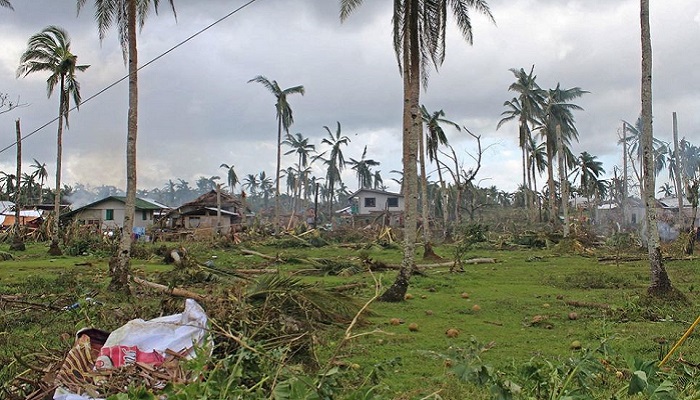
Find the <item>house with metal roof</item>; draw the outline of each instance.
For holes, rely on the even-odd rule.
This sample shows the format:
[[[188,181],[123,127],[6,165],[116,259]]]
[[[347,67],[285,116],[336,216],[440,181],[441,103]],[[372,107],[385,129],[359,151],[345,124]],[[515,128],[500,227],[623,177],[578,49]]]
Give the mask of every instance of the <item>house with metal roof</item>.
[[[82,225],[92,226],[101,231],[105,231],[121,229],[124,221],[126,196],[109,196],[71,211],[61,216],[61,220],[70,220]],[[163,211],[167,206],[147,199],[139,198],[135,199],[134,233],[139,234],[145,233],[145,228],[154,224],[154,216]]]

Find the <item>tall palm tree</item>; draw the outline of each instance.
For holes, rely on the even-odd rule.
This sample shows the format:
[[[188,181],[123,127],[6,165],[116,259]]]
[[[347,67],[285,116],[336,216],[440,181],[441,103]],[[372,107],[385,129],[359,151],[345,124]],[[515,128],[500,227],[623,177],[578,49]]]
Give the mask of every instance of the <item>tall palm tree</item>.
[[[442,174],[442,168],[438,158],[440,145],[448,145],[448,140],[441,124],[449,125],[461,131],[460,126],[456,123],[445,118],[445,112],[441,110],[430,113],[424,105],[421,105],[421,112],[423,123],[425,123],[427,129],[426,138],[426,152],[430,162],[435,162],[437,169],[441,192],[443,216],[443,236],[447,237],[448,227],[448,215],[446,206],[448,197],[446,186]],[[423,220],[428,222],[428,198],[426,190],[427,188],[427,176],[425,170],[424,152],[420,151],[422,186],[423,190],[422,197],[422,204]],[[423,229],[426,250],[431,248],[430,244],[430,229]],[[426,252],[424,252],[424,257],[426,256]]]
[[[539,127],[541,137],[546,141],[549,199],[549,218],[551,223],[556,223],[558,214],[556,210],[555,183],[553,164],[554,157],[559,154],[561,164],[565,159],[565,155],[557,151],[558,132],[561,132],[562,150],[570,152],[569,147],[573,138],[578,141],[578,132],[575,126],[575,119],[572,111],[584,110],[579,106],[570,102],[589,92],[577,87],[563,89],[559,83],[556,88],[548,90],[544,102],[542,123]],[[559,180],[564,180],[566,175],[565,168],[560,169],[563,173]],[[568,199],[562,199],[562,207],[566,207]]]
[[[405,208],[404,229],[404,252],[401,268],[394,283],[379,299],[386,301],[402,301],[407,290],[411,274],[415,266],[415,244],[417,224],[417,156],[419,139],[422,135],[422,123],[420,109],[420,88],[427,83],[430,62],[437,68],[444,60],[448,5],[455,17],[457,26],[465,40],[471,44],[473,40],[469,9],[473,9],[494,20],[486,2],[482,0],[395,0],[393,12],[393,40],[396,56],[403,78],[404,97],[403,124],[403,160]],[[341,20],[345,20],[356,8],[362,4],[364,0],[341,0]]]
[[[332,225],[333,201],[333,197],[335,184],[342,182],[341,173],[345,167],[346,163],[341,146],[346,146],[351,142],[350,138],[342,134],[341,124],[338,120],[335,135],[326,125],[324,128],[329,136],[322,139],[321,143],[330,146],[330,153],[328,158],[324,158],[326,151],[315,158],[322,159],[327,168],[326,179],[330,194],[329,203],[329,210],[330,222]]]
[[[236,173],[234,164],[229,165],[225,163],[221,163],[220,168],[226,169],[227,175],[226,177],[227,181],[227,185],[229,186],[231,194],[233,194],[235,187],[239,183],[239,179]]]
[[[642,60],[641,70],[642,74],[641,83],[641,92],[643,139],[642,143],[643,153],[644,187],[644,200],[646,209],[648,237],[647,247],[650,265],[651,278],[648,294],[662,296],[668,294],[673,288],[662,261],[656,214],[655,185],[654,161],[653,147],[652,108],[652,53],[649,17],[649,0],[640,0],[640,13]]]
[[[76,73],[87,69],[89,65],[78,65],[77,56],[71,53],[71,42],[68,33],[62,28],[55,26],[50,26],[45,28],[40,32],[30,37],[25,51],[20,58],[20,65],[17,71],[17,77],[26,76],[31,73],[38,72],[46,72],[50,74],[47,80],[47,94],[49,98],[58,84],[59,88],[59,110],[57,136],[56,181],[56,191],[54,199],[54,210],[55,218],[51,246],[48,252],[53,255],[60,255],[61,251],[58,245],[59,235],[59,227],[62,148],[62,140],[64,119],[67,128],[71,96],[77,109],[81,103],[80,85],[76,78]]]
[[[121,45],[124,62],[128,65],[128,85],[129,109],[127,119],[126,159],[126,193],[123,229],[117,256],[110,264],[110,290],[117,292],[129,293],[128,280],[130,266],[131,244],[131,232],[133,231],[137,182],[136,157],[138,114],[138,55],[136,31],[138,26],[142,28],[151,10],[151,3],[155,12],[158,12],[159,0],[94,0],[95,18],[98,26],[99,38],[103,40],[107,32],[113,25],[117,25],[118,34]],[[78,12],[82,9],[87,0],[77,0]],[[176,13],[173,0],[168,1],[176,18]]]
[[[542,107],[546,93],[536,82],[536,75],[534,75],[534,64],[528,74],[523,68],[517,69],[513,68],[509,69],[516,79],[507,90],[517,93],[517,97],[505,102],[504,106],[509,108],[501,114],[503,117],[497,125],[497,129],[508,121],[517,120],[519,124],[519,133],[518,137],[521,150],[523,187],[530,189],[524,192],[528,209],[532,209],[532,205],[534,200],[531,195],[534,187],[527,182],[527,174],[531,169],[527,155],[528,142],[531,136],[532,127],[539,123],[543,111]]]
[[[31,174],[36,178],[38,178],[39,182],[39,193],[38,202],[41,204],[43,201],[43,187],[44,183],[48,177],[48,172],[46,168],[46,163],[42,163],[33,158],[34,164],[30,165],[35,171]]]
[[[352,169],[356,171],[356,175],[358,179],[358,189],[365,188],[371,188],[373,175],[371,169],[372,167],[380,165],[380,162],[370,159],[366,159],[367,149],[367,145],[365,145],[361,158],[357,160],[353,158],[349,158],[348,164],[350,164]]]
[[[280,173],[282,134],[283,129],[287,134],[293,122],[293,113],[290,105],[286,97],[293,94],[299,94],[304,95],[305,91],[303,86],[296,86],[285,89],[281,89],[278,83],[274,80],[270,81],[265,76],[257,76],[247,82],[256,82],[261,84],[271,92],[275,96],[276,100],[275,108],[276,110],[276,118],[278,123],[277,140],[277,154],[275,184],[275,233],[279,232],[279,217],[280,213],[279,200]]]

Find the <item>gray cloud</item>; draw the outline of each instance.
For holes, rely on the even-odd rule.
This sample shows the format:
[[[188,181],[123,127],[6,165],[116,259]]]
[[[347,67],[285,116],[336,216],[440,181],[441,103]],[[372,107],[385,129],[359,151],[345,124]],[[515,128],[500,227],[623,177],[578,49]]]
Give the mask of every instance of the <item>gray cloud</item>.
[[[168,179],[182,178],[193,183],[198,176],[224,175],[220,163],[235,164],[239,175],[264,171],[274,176],[276,126],[274,118],[274,98],[261,85],[246,82],[259,74],[278,81],[282,87],[305,85],[307,95],[290,97],[295,119],[291,132],[310,137],[320,151],[325,124],[333,130],[338,120],[353,143],[344,151],[347,157],[359,158],[365,144],[370,158],[380,161],[385,182],[390,182],[389,170],[401,168],[401,127],[402,85],[391,41],[391,2],[366,2],[341,25],[338,2],[303,0],[277,2],[260,0],[147,67],[140,72],[139,188],[162,187]],[[448,36],[446,61],[439,71],[433,71],[421,101],[431,110],[444,109],[448,117],[481,135],[489,148],[478,180],[514,191],[521,175],[515,125],[507,124],[496,130],[503,103],[514,95],[506,90],[513,78],[508,69],[534,66],[541,87],[578,86],[591,92],[578,101],[585,111],[575,114],[581,138],[574,151],[586,150],[602,158],[609,173],[620,160],[616,138],[621,119],[635,120],[639,112],[640,60],[638,1],[491,0],[490,7],[497,21],[495,26],[478,14],[472,15],[475,43],[469,47],[453,29]],[[46,99],[45,75],[15,79],[16,65],[29,37],[51,23],[65,27],[72,36],[74,53],[91,68],[80,76],[85,99],[126,74],[115,29],[100,44],[90,2],[77,18],[74,6],[49,0],[34,0],[14,3],[16,11],[0,10],[0,33],[4,45],[0,55],[0,91],[20,96],[29,106],[0,116],[1,148],[13,142],[14,119],[20,117],[25,134],[53,119],[57,110],[57,98]],[[700,96],[697,62],[700,6],[689,0],[680,0],[667,5],[652,4],[652,36],[654,52],[654,95],[655,133],[663,140],[670,140],[671,112],[678,111],[681,134],[696,142]],[[124,186],[124,145],[126,133],[127,88],[124,81],[71,113],[71,126],[64,139],[65,182]],[[244,3],[212,0],[205,3],[177,1],[177,22],[162,2],[159,16],[151,15],[138,39],[141,65]],[[23,148],[26,160],[37,158],[51,166],[55,157],[55,123],[29,138]],[[467,168],[475,148],[473,140],[449,130],[452,142]],[[14,150],[0,154],[0,170],[14,168]],[[351,189],[357,184],[349,171],[344,179]],[[283,162],[290,166],[295,160],[290,157]]]

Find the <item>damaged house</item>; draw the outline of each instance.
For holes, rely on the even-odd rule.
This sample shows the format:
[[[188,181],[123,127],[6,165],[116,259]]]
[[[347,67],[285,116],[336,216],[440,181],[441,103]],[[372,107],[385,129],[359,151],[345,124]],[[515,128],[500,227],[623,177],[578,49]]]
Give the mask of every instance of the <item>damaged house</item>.
[[[165,230],[184,231],[194,234],[199,233],[209,234],[214,233],[228,234],[243,222],[243,204],[239,199],[227,193],[212,190],[191,201],[171,210],[164,217],[161,225]]]

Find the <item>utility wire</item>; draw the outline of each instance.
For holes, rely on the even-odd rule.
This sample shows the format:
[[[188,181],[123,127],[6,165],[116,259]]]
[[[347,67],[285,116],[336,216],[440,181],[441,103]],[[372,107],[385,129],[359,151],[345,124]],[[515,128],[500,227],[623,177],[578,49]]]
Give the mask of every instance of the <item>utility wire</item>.
[[[223,21],[227,19],[248,6],[257,1],[258,0],[249,0],[249,1],[220,18],[209,25],[193,34],[159,55],[137,68],[136,72],[137,72],[153,63],[203,33]],[[80,105],[84,104],[94,99],[128,78],[129,73],[81,102]],[[48,122],[42,125],[20,139],[21,140],[27,139],[53,123],[59,119],[58,115]],[[0,154],[8,150],[16,145],[17,141],[14,142],[0,150]],[[75,105],[65,112],[66,116],[71,111],[78,109],[79,105]]]

